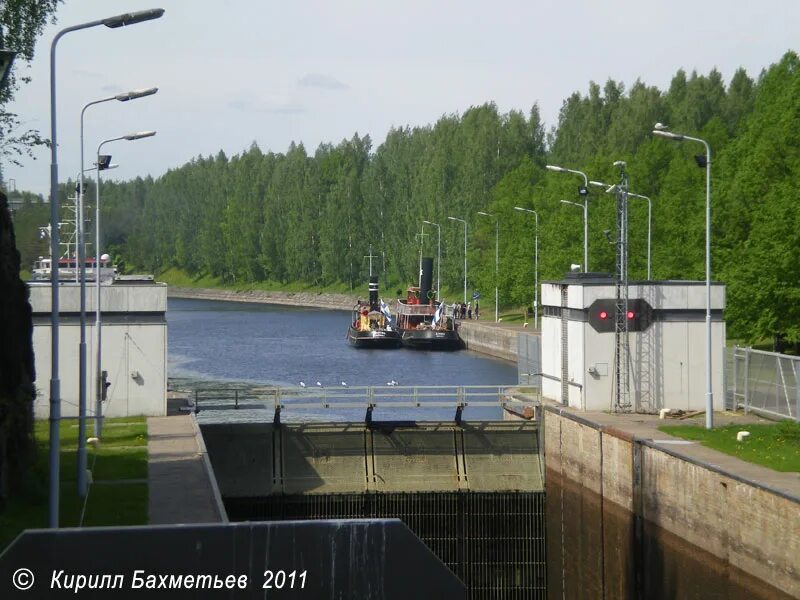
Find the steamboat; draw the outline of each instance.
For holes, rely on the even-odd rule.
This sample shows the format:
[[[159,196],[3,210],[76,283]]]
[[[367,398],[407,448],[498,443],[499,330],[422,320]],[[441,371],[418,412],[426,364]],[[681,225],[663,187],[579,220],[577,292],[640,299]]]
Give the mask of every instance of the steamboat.
[[[457,350],[465,347],[458,333],[456,321],[452,311],[448,311],[445,303],[436,298],[437,294],[432,288],[433,258],[421,258],[420,280],[419,286],[407,288],[407,298],[398,300],[396,312],[396,326],[400,333],[403,345],[410,348],[436,350]]]

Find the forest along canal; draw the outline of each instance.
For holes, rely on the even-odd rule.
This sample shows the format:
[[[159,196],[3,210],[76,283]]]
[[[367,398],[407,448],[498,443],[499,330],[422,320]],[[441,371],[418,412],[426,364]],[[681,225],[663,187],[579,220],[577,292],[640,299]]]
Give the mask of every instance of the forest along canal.
[[[393,381],[399,386],[513,385],[518,381],[516,364],[485,356],[471,351],[437,352],[402,349],[367,350],[352,348],[345,340],[350,314],[344,311],[249,303],[170,298],[168,305],[168,371],[171,389],[218,388],[272,386],[298,387],[302,381],[306,386],[342,389],[342,381],[349,386],[384,386]],[[243,409],[235,412],[200,411],[200,420],[272,420],[271,411]],[[399,411],[396,415],[375,412],[375,418],[392,419],[424,418],[428,420],[451,420],[455,410],[432,409],[420,412]],[[303,416],[311,420],[364,419],[361,411],[323,411],[304,411]],[[500,409],[466,408],[463,418],[472,420],[502,418]]]

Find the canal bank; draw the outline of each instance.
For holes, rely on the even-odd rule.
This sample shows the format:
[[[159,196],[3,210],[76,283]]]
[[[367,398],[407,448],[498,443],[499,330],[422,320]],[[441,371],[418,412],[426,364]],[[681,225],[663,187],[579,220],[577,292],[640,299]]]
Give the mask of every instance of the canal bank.
[[[595,412],[577,413],[556,404],[543,410],[548,532],[548,592],[551,597],[739,598],[788,598],[800,596],[800,529],[797,518],[800,507],[800,479],[796,473],[780,473],[659,432],[659,418],[646,415],[618,415]]]

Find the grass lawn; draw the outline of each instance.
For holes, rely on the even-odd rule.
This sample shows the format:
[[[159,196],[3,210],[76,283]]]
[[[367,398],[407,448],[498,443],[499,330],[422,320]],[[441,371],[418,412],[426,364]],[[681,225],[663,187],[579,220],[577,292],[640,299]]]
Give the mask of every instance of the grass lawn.
[[[146,479],[148,474],[147,455],[147,427],[145,418],[105,419],[100,447],[96,448],[88,447],[87,464],[92,473],[93,482],[89,489],[82,526],[138,525],[147,523],[148,489]],[[38,445],[35,463],[26,475],[20,490],[0,512],[0,552],[25,528],[47,528],[48,506],[48,476],[49,424],[46,420],[35,423],[35,435]],[[78,427],[75,420],[64,420],[60,428],[60,526],[65,527],[80,526],[81,513],[84,509],[83,500],[77,496],[76,484]],[[88,436],[92,435],[92,425],[88,424]]]
[[[730,425],[709,430],[700,425],[660,426],[659,430],[671,435],[689,440],[696,440],[709,447],[737,457],[743,460],[761,465],[781,472],[800,472],[800,423],[785,421],[779,423],[767,424]],[[742,442],[737,442],[736,438],[738,431],[748,431],[751,435]]]

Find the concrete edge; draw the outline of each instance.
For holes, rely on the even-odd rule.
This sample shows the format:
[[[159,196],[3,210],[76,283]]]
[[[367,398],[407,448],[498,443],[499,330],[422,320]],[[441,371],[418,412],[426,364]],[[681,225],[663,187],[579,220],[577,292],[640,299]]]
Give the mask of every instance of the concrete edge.
[[[683,454],[654,442],[652,439],[642,438],[612,426],[603,425],[587,418],[567,411],[564,407],[543,405],[544,411],[555,414],[625,441],[640,443],[643,445],[694,465],[708,470],[743,484],[748,485],[783,498],[800,505],[800,497],[795,496],[786,491],[775,488],[767,484],[732,473],[718,466]],[[718,452],[712,448],[708,449]]]
[[[218,485],[205,444],[199,424],[194,413],[190,413],[190,418],[195,435],[195,439],[198,445],[199,452],[202,458],[205,472],[209,482],[214,500],[215,507],[222,523],[228,523],[229,521]]]
[[[327,310],[350,311],[357,301],[357,297],[351,297],[341,294],[305,292],[258,291],[260,290],[242,291],[213,288],[187,288],[169,285],[167,291],[167,298],[176,298],[225,301],[313,308]]]

